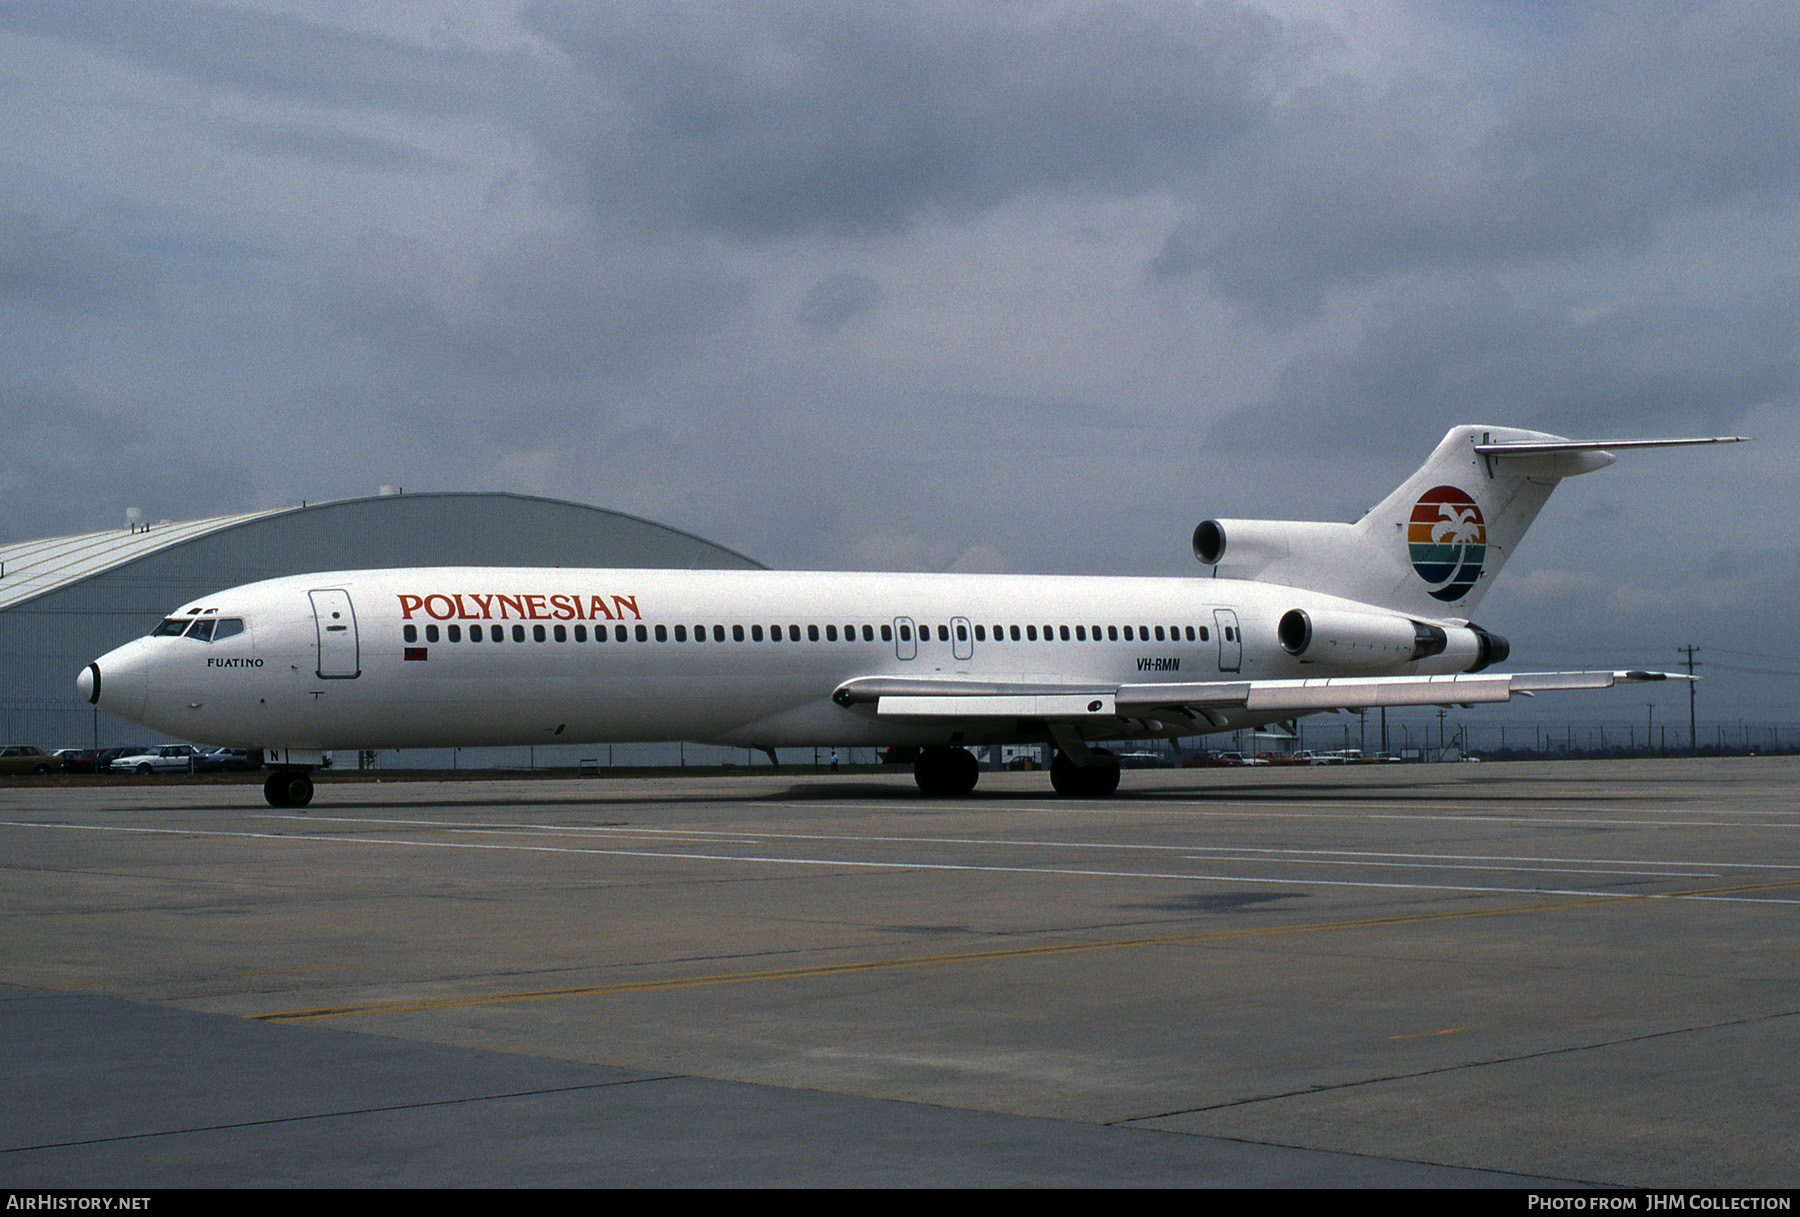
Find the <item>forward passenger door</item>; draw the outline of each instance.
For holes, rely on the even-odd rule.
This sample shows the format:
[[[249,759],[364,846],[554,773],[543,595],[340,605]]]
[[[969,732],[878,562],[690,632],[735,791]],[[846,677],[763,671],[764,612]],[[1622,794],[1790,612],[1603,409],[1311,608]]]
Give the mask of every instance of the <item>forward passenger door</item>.
[[[340,589],[310,590],[309,595],[314,611],[318,643],[318,676],[323,679],[351,679],[360,675],[360,661],[358,635],[353,608],[347,591]]]

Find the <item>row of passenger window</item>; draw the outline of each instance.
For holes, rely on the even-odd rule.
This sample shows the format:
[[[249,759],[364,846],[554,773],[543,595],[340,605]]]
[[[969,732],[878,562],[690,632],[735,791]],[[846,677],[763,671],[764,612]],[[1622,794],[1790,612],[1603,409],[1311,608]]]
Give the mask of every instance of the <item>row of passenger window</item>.
[[[1037,625],[1007,626],[994,625],[991,641],[1102,641],[1112,641],[1178,641],[1210,641],[1210,629],[1206,626],[1154,626],[1139,625],[1135,628],[1129,625],[1121,626],[1045,625],[1039,629]],[[974,628],[975,642],[989,641],[989,637],[984,626],[977,624]],[[944,626],[938,626],[938,638],[941,642],[950,640]],[[920,626],[921,641],[929,641],[928,627]],[[964,637],[960,625],[957,634],[959,642]],[[1226,637],[1231,638],[1231,631],[1227,629]]]
[[[782,625],[733,625],[694,625],[656,626],[618,624],[612,627],[611,640],[621,642],[671,641],[680,642],[726,642],[728,637],[735,642],[800,642],[804,639],[813,642],[855,642],[894,641],[896,627],[847,624],[840,629],[836,624]],[[1098,641],[1108,641],[1210,641],[1208,626],[1091,626],[1016,625],[987,627],[978,623],[972,627],[975,642]],[[531,625],[529,640],[584,643],[590,640],[587,625]],[[424,642],[463,642],[464,626],[428,624],[423,629]],[[509,626],[477,624],[466,627],[468,642],[506,641]],[[933,626],[903,622],[897,626],[899,641],[927,643],[933,639]],[[971,626],[961,622],[934,627],[937,642],[968,642]],[[403,627],[403,639],[408,644],[420,642],[420,628],[412,623]],[[512,642],[528,641],[527,626],[513,623],[509,631]],[[610,639],[606,625],[596,625],[591,640],[602,643]],[[1228,641],[1234,631],[1226,629]]]

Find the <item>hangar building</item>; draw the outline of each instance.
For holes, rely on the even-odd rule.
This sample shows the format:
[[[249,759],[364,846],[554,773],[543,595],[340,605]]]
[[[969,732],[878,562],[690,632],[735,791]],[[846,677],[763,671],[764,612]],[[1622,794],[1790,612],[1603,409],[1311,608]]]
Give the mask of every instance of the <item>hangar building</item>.
[[[152,629],[169,611],[209,592],[260,580],[315,571],[445,565],[756,569],[762,564],[687,533],[627,515],[581,504],[508,493],[426,493],[376,496],[0,545],[0,743],[28,743],[43,747],[104,747],[147,742],[152,734],[87,704],[75,691],[75,676],[90,660]]]

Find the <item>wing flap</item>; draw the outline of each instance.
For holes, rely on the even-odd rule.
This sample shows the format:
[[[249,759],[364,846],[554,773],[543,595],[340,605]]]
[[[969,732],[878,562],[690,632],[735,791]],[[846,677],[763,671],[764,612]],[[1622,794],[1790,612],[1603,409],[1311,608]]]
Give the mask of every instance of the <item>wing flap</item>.
[[[841,705],[872,704],[881,717],[974,719],[1015,718],[1074,721],[1113,717],[1145,717],[1177,711],[1221,724],[1209,712],[1234,711],[1257,717],[1281,717],[1332,710],[1354,710],[1393,706],[1494,704],[1540,692],[1607,688],[1619,684],[1689,678],[1680,674],[1630,670],[1605,671],[1322,678],[1306,680],[1233,681],[1079,686],[938,679],[863,678],[845,683],[832,696]]]
[[[877,700],[877,713],[883,717],[944,718],[1026,718],[1070,720],[1113,716],[1116,712],[1112,694],[1050,694],[949,696],[883,696]]]

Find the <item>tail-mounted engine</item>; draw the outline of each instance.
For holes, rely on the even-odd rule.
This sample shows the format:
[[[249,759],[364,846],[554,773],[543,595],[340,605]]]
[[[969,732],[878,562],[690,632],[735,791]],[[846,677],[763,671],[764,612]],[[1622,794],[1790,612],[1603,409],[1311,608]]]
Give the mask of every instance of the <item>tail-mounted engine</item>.
[[[1444,657],[1434,666],[1446,671],[1479,671],[1508,657],[1510,646],[1504,638],[1475,625],[1445,627],[1390,614],[1327,610],[1315,612],[1297,608],[1284,612],[1277,625],[1277,638],[1284,650],[1299,660],[1348,667],[1377,667]]]
[[[1267,565],[1292,560],[1330,565],[1342,562],[1354,550],[1351,524],[1276,520],[1208,519],[1197,525],[1193,535],[1193,551],[1199,562],[1219,569],[1220,576],[1251,578]]]

